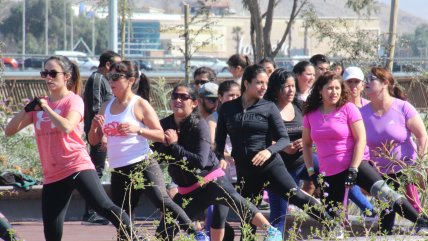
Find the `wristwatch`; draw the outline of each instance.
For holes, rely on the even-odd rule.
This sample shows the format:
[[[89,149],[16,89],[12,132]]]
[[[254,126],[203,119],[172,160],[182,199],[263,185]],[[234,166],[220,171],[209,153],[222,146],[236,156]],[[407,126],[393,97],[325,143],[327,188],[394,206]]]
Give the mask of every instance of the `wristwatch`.
[[[143,129],[145,128],[140,128],[138,132],[138,135],[143,135]]]

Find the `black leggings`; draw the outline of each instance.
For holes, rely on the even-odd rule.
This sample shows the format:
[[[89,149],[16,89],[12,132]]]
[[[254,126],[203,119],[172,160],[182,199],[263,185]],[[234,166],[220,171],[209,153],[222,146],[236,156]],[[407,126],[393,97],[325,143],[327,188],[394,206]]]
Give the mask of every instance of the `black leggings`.
[[[156,161],[151,161],[149,165],[145,166],[144,164],[138,163],[115,169],[115,170],[111,175],[111,186],[112,200],[117,206],[122,207],[126,212],[129,215],[133,214],[133,211],[138,204],[141,195],[144,193],[154,205],[164,213],[172,214],[171,217],[178,220],[182,229],[188,231],[189,233],[193,233],[195,229],[191,220],[186,214],[181,207],[174,202],[172,200],[167,193],[162,171],[159,165]],[[144,180],[144,187],[137,189],[133,186],[131,189],[130,185],[131,181],[129,175],[132,173],[138,173]]]
[[[123,235],[130,235],[130,220],[128,215],[124,212],[110,200],[100,182],[96,170],[85,170],[76,173],[62,180],[52,183],[43,185],[42,198],[42,211],[44,227],[44,232],[46,241],[61,241],[63,230],[63,223],[73,190],[76,189],[80,194],[96,212],[108,219],[119,231]]]
[[[216,180],[209,182],[194,191],[185,195],[175,194],[174,201],[182,207],[190,218],[195,218],[210,205],[215,204],[222,204],[214,207],[222,209],[214,212],[215,213],[219,214],[219,217],[214,217],[212,227],[219,227],[224,225],[229,207],[239,215],[243,219],[247,222],[250,223],[253,218],[259,211],[253,204],[249,202],[238,193],[229,181],[227,181],[225,177],[221,177]],[[165,229],[162,227],[167,227],[167,233],[161,233],[160,240],[168,240],[172,241],[178,230],[174,230],[174,223],[167,222],[162,218],[158,228]]]
[[[254,201],[257,197],[262,195],[262,190],[266,188],[290,202],[288,203],[295,205],[303,210],[306,203],[309,207],[308,214],[316,220],[321,221],[327,217],[322,212],[318,211],[317,205],[320,203],[314,198],[301,190],[297,185],[285,166],[280,156],[276,154],[271,162],[263,167],[255,168],[249,172],[245,172],[238,170],[238,184],[240,188],[242,196],[250,198]],[[241,160],[236,160],[237,164]]]
[[[338,174],[331,176],[325,177],[324,179],[329,185],[323,190],[329,194],[326,198],[326,202],[329,203],[333,200],[333,203],[342,203],[344,197],[345,191],[345,187],[344,182],[347,171],[345,171]],[[374,167],[372,167],[368,162],[364,161],[360,164],[356,181],[357,185],[369,192],[375,182],[383,180],[381,176]],[[403,195],[399,202],[395,202],[392,208],[395,217],[395,212],[399,214],[403,217],[413,222],[416,222],[418,218],[418,213]],[[390,216],[387,216],[385,221],[382,219],[386,217],[381,214],[381,231],[384,232],[390,233],[393,225],[394,220],[392,218],[392,227],[391,224]],[[333,212],[331,215],[335,215]]]

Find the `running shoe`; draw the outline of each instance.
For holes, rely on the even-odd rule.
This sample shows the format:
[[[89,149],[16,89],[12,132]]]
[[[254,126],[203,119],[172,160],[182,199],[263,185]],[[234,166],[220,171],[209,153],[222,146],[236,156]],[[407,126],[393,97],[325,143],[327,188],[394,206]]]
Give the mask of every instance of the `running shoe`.
[[[83,218],[82,225],[108,225],[109,223],[109,221],[102,217],[97,214],[97,213],[94,212],[87,216],[84,216]]]
[[[428,236],[428,220],[424,218],[420,218],[422,219],[417,220],[415,228],[416,234],[422,236]]]
[[[279,230],[272,226],[270,226],[266,232],[266,236],[264,240],[265,241],[282,241],[283,239],[282,234]]]
[[[201,231],[197,231],[195,234],[195,240],[198,241],[210,241],[210,238],[204,233],[206,232]]]

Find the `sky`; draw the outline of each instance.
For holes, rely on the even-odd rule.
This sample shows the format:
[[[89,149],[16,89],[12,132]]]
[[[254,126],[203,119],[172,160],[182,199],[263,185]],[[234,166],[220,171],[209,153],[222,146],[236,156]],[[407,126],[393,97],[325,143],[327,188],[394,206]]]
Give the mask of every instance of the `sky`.
[[[399,0],[399,9],[405,11],[414,15],[422,18],[428,20],[428,1],[426,0]],[[391,4],[391,0],[380,0],[378,1],[389,5]]]

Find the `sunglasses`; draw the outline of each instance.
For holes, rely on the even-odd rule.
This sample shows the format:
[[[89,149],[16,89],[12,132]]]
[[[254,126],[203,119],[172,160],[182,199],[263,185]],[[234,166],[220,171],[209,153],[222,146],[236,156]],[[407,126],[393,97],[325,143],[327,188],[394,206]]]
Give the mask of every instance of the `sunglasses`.
[[[208,81],[206,80],[196,80],[194,81],[195,85],[202,85],[206,83],[208,83]]]
[[[215,104],[218,99],[219,98],[213,97],[206,97],[203,99],[207,100],[210,104]]]
[[[116,81],[123,77],[126,77],[126,74],[120,73],[111,73],[107,75],[108,80]]]
[[[49,70],[51,71],[44,70],[46,71],[41,71],[40,74],[42,78],[47,78],[48,76],[52,78],[56,78],[59,73],[63,73],[63,74],[66,72],[59,72],[55,70]]]
[[[369,74],[367,78],[368,81],[371,82],[377,80],[378,80],[380,79],[376,76],[372,74]]]
[[[193,98],[188,94],[180,93],[172,93],[171,95],[171,99],[174,100],[175,100],[179,99],[183,101],[186,101]]]

